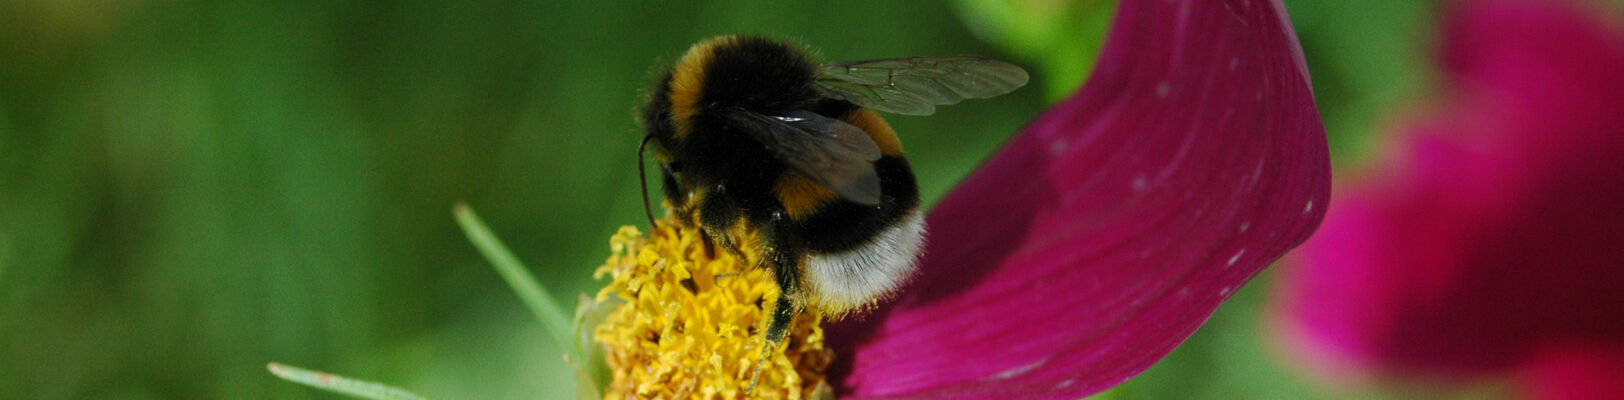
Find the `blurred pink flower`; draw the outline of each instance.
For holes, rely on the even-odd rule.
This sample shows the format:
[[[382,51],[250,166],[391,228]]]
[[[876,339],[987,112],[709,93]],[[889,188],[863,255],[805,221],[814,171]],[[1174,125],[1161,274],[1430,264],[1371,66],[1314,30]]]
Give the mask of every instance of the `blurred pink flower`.
[[[1189,336],[1221,302],[1273,260],[1308,237],[1323,216],[1330,180],[1325,138],[1298,43],[1282,5],[1276,0],[1124,0],[1093,76],[1078,94],[1049,110],[937,205],[928,216],[931,234],[918,279],[893,302],[865,318],[831,329],[828,341],[840,351],[829,381],[841,395],[856,398],[1077,398],[1109,388],[1146,369]]]
[[[1434,378],[1518,377],[1528,398],[1624,398],[1624,42],[1615,15],[1597,16],[1566,2],[1497,0],[1452,2],[1445,11],[1442,64],[1449,86],[1445,103],[1392,138],[1391,151],[1352,185],[1339,185],[1323,229],[1296,254],[1280,285],[1276,314],[1295,348],[1336,379],[1351,371],[1377,376],[1418,374]]]

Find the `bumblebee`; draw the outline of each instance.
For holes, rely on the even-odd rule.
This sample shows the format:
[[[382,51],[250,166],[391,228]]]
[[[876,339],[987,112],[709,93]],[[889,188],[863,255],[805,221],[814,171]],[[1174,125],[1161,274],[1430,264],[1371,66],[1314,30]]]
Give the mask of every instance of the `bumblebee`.
[[[924,239],[925,228],[915,179],[895,131],[874,110],[909,115],[929,115],[939,105],[1005,94],[1027,83],[1027,72],[1011,64],[975,56],[935,56],[819,64],[799,45],[757,36],[724,36],[697,43],[660,75],[639,116],[646,133],[639,150],[651,146],[660,165],[664,195],[680,221],[697,222],[709,244],[742,256],[741,245],[755,250],[754,265],[770,270],[781,290],[765,334],[772,347],[781,343],[795,315],[807,307],[833,317],[858,310],[891,293],[912,275]]]

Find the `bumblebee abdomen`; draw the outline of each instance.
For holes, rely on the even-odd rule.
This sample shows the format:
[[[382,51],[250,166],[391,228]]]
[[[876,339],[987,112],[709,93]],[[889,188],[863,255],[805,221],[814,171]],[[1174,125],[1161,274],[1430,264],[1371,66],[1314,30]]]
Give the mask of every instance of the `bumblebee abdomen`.
[[[801,175],[790,173],[779,177],[774,187],[776,197],[789,216],[794,219],[802,219],[828,204],[840,201],[839,196],[833,191]],[[843,115],[842,120],[863,130],[876,144],[886,157],[903,158],[900,140],[886,121],[871,110],[863,109],[842,101],[825,100],[820,112],[835,115]],[[890,195],[915,192],[915,190],[894,190],[895,194],[883,189],[886,178],[882,176],[882,197]],[[911,176],[911,171],[906,171]]]
[[[831,191],[795,174],[786,174],[776,188],[778,197],[790,218],[786,238],[792,245],[806,250],[801,263],[806,289],[802,301],[830,315],[839,316],[871,305],[897,289],[915,270],[918,255],[923,246],[925,229],[922,214],[918,209],[918,194],[915,179],[906,159],[900,155],[886,155],[874,163],[881,182],[881,203],[875,206],[866,206],[841,200]]]
[[[789,237],[799,246],[811,251],[828,253],[848,250],[863,245],[870,239],[903,219],[907,214],[918,208],[918,195],[916,182],[906,159],[899,156],[885,156],[874,163],[881,185],[881,203],[872,207],[845,201],[830,199],[816,203],[816,207],[797,213],[789,212],[791,206],[806,203],[795,198],[798,193],[778,192],[777,196],[790,218],[788,222]]]
[[[867,307],[891,294],[909,279],[916,269],[917,260],[924,242],[925,227],[922,214],[915,210],[909,210],[859,245],[842,251],[809,253],[804,261],[805,301],[825,313],[837,316]]]

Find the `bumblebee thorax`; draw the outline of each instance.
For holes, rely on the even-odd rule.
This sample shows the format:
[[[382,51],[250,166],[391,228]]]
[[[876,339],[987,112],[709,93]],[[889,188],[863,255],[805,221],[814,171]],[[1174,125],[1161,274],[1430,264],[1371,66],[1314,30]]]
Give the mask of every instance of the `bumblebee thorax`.
[[[776,115],[803,108],[819,99],[813,84],[817,66],[800,46],[764,38],[748,36],[723,36],[696,44],[673,66],[668,93],[671,115],[678,137],[687,135],[686,129],[696,122],[695,117],[703,118],[724,110],[741,109],[763,114]]]

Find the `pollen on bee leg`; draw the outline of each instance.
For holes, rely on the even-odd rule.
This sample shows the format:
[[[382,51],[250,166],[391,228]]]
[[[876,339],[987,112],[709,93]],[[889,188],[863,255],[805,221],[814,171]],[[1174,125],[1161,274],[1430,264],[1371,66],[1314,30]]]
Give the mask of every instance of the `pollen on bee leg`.
[[[779,351],[767,351],[766,362],[756,378],[755,367],[762,358],[765,326],[779,291],[770,273],[727,251],[707,255],[702,233],[695,227],[682,227],[667,217],[646,237],[634,227],[623,227],[611,240],[611,255],[594,275],[611,279],[597,295],[601,301],[613,295],[626,301],[593,330],[595,339],[605,347],[606,363],[613,373],[605,398],[726,398],[809,399],[818,389],[828,387],[822,382],[833,353],[825,348],[820,318],[810,312],[797,316]],[[744,393],[752,379],[759,379],[754,389]],[[745,246],[746,257],[754,257],[753,251]]]

